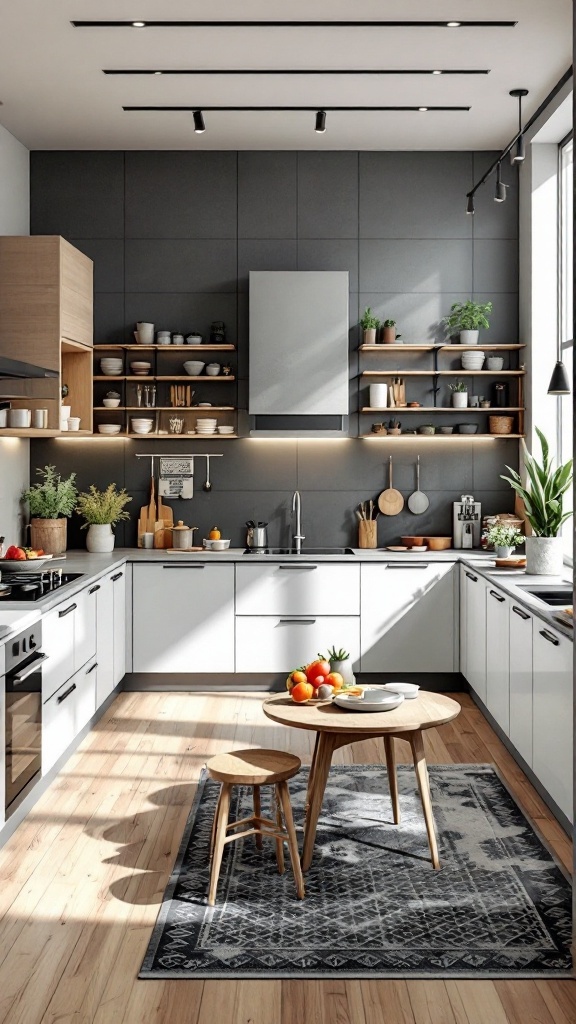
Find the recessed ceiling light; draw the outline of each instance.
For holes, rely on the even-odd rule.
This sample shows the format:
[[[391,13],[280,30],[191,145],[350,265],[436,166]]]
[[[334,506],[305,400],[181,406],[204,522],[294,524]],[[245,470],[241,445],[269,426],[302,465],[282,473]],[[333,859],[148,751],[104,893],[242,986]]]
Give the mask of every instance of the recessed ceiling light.
[[[448,22],[447,23],[447,27],[453,28],[461,26],[461,22],[457,21],[450,21]]]
[[[422,106],[418,108],[418,111],[423,112],[424,112],[428,111],[428,107]]]
[[[133,21],[132,23],[132,27],[138,28],[142,28],[146,26],[146,23],[142,21]]]
[[[153,72],[155,73],[153,74],[157,75],[161,75],[164,73],[160,70],[157,70]]]
[[[432,73],[434,75],[441,75],[442,73],[442,71],[440,70],[433,70]]]

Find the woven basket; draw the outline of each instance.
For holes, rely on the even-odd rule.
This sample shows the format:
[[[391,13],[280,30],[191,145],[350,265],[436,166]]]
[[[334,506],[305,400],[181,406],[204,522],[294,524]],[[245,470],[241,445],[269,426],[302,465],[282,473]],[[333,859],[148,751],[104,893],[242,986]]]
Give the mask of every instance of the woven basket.
[[[512,433],[514,421],[514,416],[496,415],[491,415],[489,418],[489,432],[492,434],[496,434],[500,435]]]

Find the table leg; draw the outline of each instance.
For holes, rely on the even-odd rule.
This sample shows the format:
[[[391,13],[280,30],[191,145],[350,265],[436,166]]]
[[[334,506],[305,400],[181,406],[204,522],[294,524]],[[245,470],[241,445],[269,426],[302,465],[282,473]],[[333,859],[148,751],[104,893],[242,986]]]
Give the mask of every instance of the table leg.
[[[419,789],[425,821],[433,867],[439,869],[440,865],[434,823],[428,774],[424,750],[422,732],[418,730],[408,735],[412,752],[415,771]]]
[[[394,736],[387,734],[383,734],[389,786],[393,813],[394,822],[397,826],[400,822],[400,810],[397,775],[394,750]]]
[[[307,811],[305,825],[303,851],[301,860],[303,872],[308,870],[312,862],[317,824],[321,809],[333,752],[338,742],[338,738],[327,732],[321,732],[319,736],[315,754],[312,779],[312,787],[309,786]]]
[[[261,804],[260,785],[253,785],[253,801],[254,815],[257,819],[261,817]],[[263,846],[262,835],[257,833],[255,837],[256,846],[258,850],[262,850]],[[260,829],[260,822],[257,822],[256,827]]]

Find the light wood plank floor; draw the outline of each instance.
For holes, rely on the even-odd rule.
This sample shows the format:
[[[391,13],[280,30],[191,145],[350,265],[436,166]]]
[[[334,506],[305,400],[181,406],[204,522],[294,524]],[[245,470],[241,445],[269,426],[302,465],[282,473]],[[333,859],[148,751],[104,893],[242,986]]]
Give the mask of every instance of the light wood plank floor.
[[[138,981],[136,977],[180,840],[201,767],[216,751],[253,745],[289,748],[309,762],[312,734],[286,730],[264,718],[261,711],[262,694],[129,694],[120,695],[0,854],[0,1021],[12,1024],[294,1024],[542,1024],[573,1024],[576,1019],[576,982],[396,981],[261,982]],[[462,694],[463,712],[455,722],[424,735],[429,762],[496,762],[521,804],[534,819],[566,865],[572,863],[569,841],[471,701]],[[337,752],[335,760],[365,763],[383,761],[383,746],[371,740]],[[408,746],[398,743],[398,758],[408,760]]]

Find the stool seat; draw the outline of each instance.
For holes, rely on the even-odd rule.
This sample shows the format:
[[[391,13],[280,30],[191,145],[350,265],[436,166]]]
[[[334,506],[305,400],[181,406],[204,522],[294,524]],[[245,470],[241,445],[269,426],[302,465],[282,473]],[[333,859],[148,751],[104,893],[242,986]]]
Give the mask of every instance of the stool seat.
[[[244,749],[236,751],[219,754],[208,761],[206,767],[211,777],[223,783],[246,785],[268,785],[286,781],[296,775],[301,766],[301,761],[297,756],[283,751],[270,749]]]

